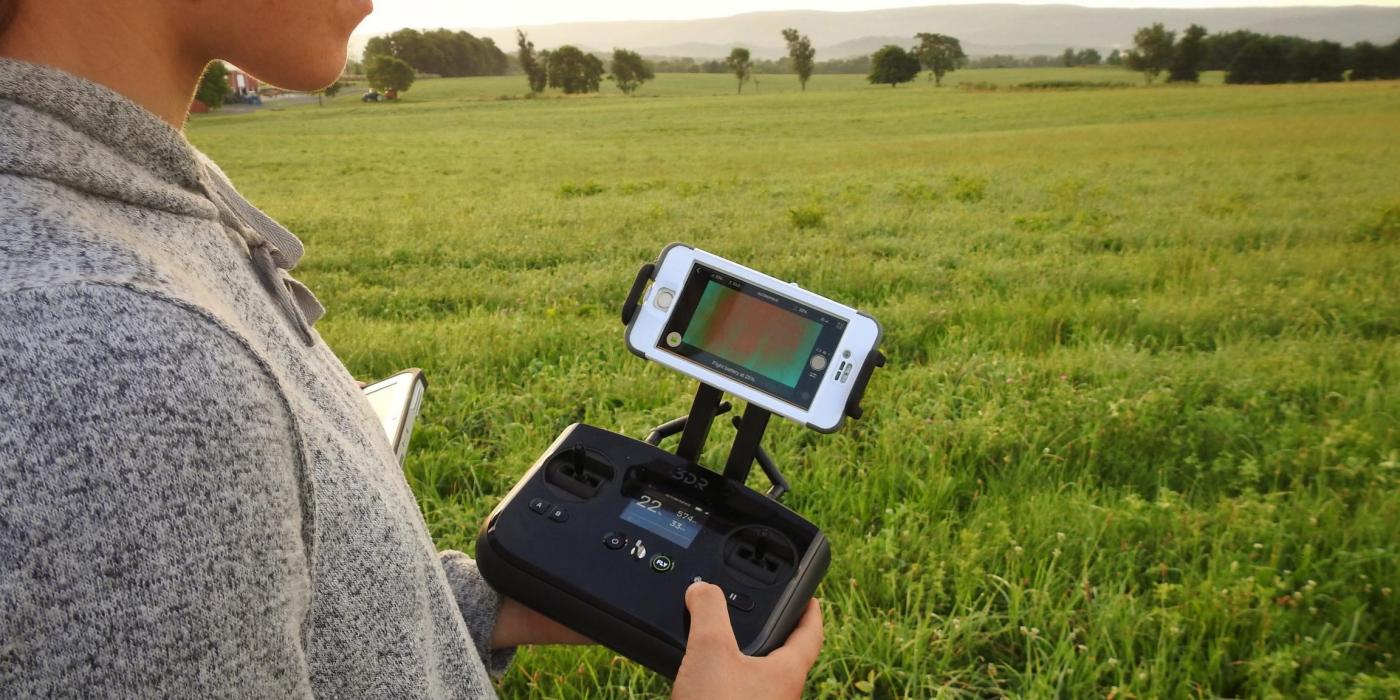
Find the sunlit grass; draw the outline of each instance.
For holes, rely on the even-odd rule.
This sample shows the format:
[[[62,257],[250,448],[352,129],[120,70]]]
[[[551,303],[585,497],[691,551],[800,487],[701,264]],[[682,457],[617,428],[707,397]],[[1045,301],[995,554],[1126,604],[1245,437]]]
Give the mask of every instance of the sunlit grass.
[[[634,435],[687,409],[688,382],[624,351],[616,311],[637,267],[674,239],[689,242],[866,309],[884,322],[890,364],[872,386],[865,419],[830,437],[775,423],[767,444],[797,489],[789,504],[828,531],[836,558],[820,594],[827,603],[827,646],[809,686],[814,696],[1254,697],[1399,695],[1400,545],[1400,293],[1400,176],[1400,84],[1143,88],[1065,92],[971,92],[919,83],[895,89],[866,87],[857,76],[818,76],[804,95],[789,77],[762,76],[759,92],[736,97],[726,76],[661,76],[639,96],[497,100],[523,92],[522,77],[421,81],[402,104],[361,105],[352,93],[326,106],[196,118],[189,132],[257,203],[305,238],[310,252],[297,272],[331,309],[319,327],[357,376],[370,379],[409,365],[425,368],[432,385],[407,472],[439,545],[470,549],[479,521],[564,426],[579,419]],[[665,693],[665,683],[602,650],[526,651],[503,683],[506,696],[592,697]],[[969,82],[1135,79],[1120,70],[958,71]]]

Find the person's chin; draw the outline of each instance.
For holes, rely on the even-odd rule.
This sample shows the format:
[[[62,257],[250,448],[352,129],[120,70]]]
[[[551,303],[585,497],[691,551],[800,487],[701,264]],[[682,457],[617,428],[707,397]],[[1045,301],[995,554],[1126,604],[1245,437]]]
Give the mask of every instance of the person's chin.
[[[354,22],[356,27],[367,17],[372,13],[374,9],[373,0],[347,0],[352,9],[352,13],[355,17]]]

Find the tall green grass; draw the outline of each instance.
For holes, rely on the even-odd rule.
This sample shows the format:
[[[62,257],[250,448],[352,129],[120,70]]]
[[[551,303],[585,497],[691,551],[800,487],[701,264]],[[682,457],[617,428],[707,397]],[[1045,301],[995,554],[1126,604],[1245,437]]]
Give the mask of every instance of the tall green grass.
[[[733,97],[723,76],[660,76],[641,97],[494,99],[521,93],[522,78],[420,81],[403,104],[367,105],[343,97],[326,106],[196,118],[190,137],[220,162],[250,198],[304,237],[310,251],[298,272],[331,310],[318,326],[357,376],[370,379],[415,364],[433,381],[406,471],[440,546],[470,549],[480,520],[566,424],[581,420],[634,435],[687,410],[688,381],[626,353],[615,313],[638,265],[681,239],[868,310],[884,323],[891,364],[874,379],[865,419],[830,437],[775,423],[766,444],[797,489],[788,502],[831,536],[835,561],[823,587],[828,641],[808,689],[814,697],[1395,697],[1400,694],[1400,535],[1400,94],[1397,84],[969,93],[925,84],[871,89],[852,77],[818,76],[804,95],[765,75],[759,93]],[[665,694],[666,684],[605,650],[527,650],[501,683],[506,696],[565,698]],[[960,70],[963,81],[1120,80],[1121,72],[1067,70],[1068,75]],[[727,433],[717,432],[707,459],[719,462]]]

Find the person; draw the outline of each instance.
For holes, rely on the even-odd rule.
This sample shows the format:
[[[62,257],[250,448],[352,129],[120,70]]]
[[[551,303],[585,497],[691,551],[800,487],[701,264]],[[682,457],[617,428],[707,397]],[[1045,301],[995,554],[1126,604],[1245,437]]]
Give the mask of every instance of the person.
[[[195,86],[207,61],[223,58],[270,83],[297,90],[318,89],[339,77],[350,33],[371,9],[367,0],[0,0],[0,564],[0,697],[92,695],[115,697],[489,697],[518,645],[585,643],[585,638],[492,591],[467,555],[436,550],[412,494],[362,392],[313,327],[323,310],[313,294],[289,274],[303,253],[301,241],[241,197],[223,173],[184,138],[181,131]],[[822,643],[820,610],[814,601],[786,645],[763,659],[739,654],[719,589],[696,583],[684,595],[693,621],[687,653],[672,690],[676,698],[797,697]]]

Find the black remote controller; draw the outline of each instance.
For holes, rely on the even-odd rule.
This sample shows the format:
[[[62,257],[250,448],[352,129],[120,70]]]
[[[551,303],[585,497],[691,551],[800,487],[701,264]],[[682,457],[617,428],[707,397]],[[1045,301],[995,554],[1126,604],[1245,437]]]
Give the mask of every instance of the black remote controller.
[[[790,487],[760,443],[772,413],[751,397],[742,417],[732,420],[737,431],[722,475],[697,464],[715,417],[730,410],[721,390],[701,380],[688,415],[659,425],[642,442],[581,423],[569,426],[498,505],[481,530],[475,551],[480,572],[494,588],[572,629],[668,677],[674,678],[686,650],[689,622],[683,593],[699,579],[719,586],[728,600],[730,622],[741,652],[761,657],[786,643],[829,565],[832,553],[821,530],[780,503]],[[875,368],[885,365],[884,356],[873,346],[865,359],[833,366],[824,362],[809,331],[804,342],[781,350],[801,369],[815,352],[810,369],[840,384],[850,381],[843,417],[860,418],[860,403]],[[770,330],[773,323],[818,326],[809,317],[818,313],[801,304],[773,305],[785,292],[758,290],[747,303],[762,306],[752,319],[739,315],[710,325],[760,346],[766,334],[788,341],[793,334]],[[658,269],[651,262],[641,267],[624,304],[621,321],[630,329]],[[744,485],[755,461],[773,485],[766,495]],[[716,264],[783,286],[749,269],[715,258]],[[675,454],[657,447],[664,438],[681,434]],[[854,316],[861,313],[819,298],[821,304]],[[740,294],[731,286],[719,285],[721,296]]]
[[[760,656],[784,644],[831,561],[828,543],[818,528],[773,499],[653,445],[580,423],[567,428],[492,513],[479,535],[476,553],[478,565],[487,582],[528,606],[668,677],[674,677],[685,650],[689,624],[683,593],[695,579],[721,586],[729,602],[731,623],[742,652]]]

